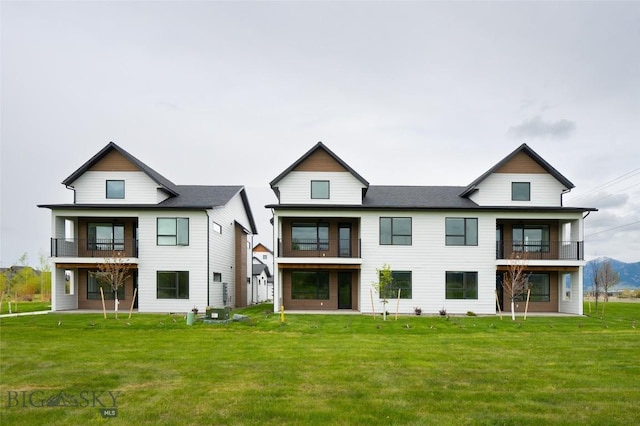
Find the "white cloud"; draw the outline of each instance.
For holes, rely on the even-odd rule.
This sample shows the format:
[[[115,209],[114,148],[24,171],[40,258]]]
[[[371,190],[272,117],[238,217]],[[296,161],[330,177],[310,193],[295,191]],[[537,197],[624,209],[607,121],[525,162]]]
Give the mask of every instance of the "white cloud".
[[[519,139],[540,138],[551,137],[549,138],[567,139],[572,135],[576,129],[576,125],[573,121],[562,119],[555,121],[544,121],[540,116],[536,116],[518,125],[510,127],[507,133],[511,137]]]

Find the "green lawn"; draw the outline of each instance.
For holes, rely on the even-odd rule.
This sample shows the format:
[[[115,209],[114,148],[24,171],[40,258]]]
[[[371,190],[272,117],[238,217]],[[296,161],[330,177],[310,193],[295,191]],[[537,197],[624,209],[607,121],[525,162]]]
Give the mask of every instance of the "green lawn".
[[[51,314],[0,319],[1,382],[0,391],[0,425],[68,424],[151,425],[288,425],[292,424],[331,425],[528,425],[555,424],[632,425],[640,422],[640,303],[608,303],[604,319],[595,314],[584,317],[530,317],[513,322],[507,317],[402,317],[385,321],[365,315],[287,315],[282,325],[269,306],[257,306],[242,311],[251,321],[218,325],[196,324],[189,327],[180,315],[121,314],[119,320],[99,314]],[[101,409],[115,407],[118,416],[104,419]],[[54,408],[42,405],[62,392],[67,396],[61,401],[53,399]]]
[[[22,313],[38,311],[46,311],[51,310],[51,301],[21,301],[15,302],[11,301],[11,307],[12,313]],[[0,314],[9,314],[9,308],[8,304],[6,300],[4,300],[0,307]]]

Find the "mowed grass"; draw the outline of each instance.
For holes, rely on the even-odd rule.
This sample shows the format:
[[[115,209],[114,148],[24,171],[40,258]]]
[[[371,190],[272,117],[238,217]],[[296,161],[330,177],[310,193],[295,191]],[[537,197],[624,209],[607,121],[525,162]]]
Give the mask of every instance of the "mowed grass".
[[[12,301],[11,304],[11,313],[17,314],[38,311],[47,311],[51,310],[51,301],[20,301],[16,302]],[[9,314],[9,307],[6,298],[0,306],[0,314]]]
[[[221,325],[194,324],[188,327],[182,315],[134,314],[130,320],[121,311],[119,320],[99,314],[51,314],[0,319],[1,383],[0,392],[0,425],[68,424],[151,425],[307,425],[526,425],[559,424],[627,425],[640,424],[640,303],[608,303],[604,319],[595,313],[584,317],[530,317],[513,321],[496,317],[469,317],[403,316],[386,320],[364,315],[286,315],[284,324],[267,304],[240,311],[251,320]],[[77,397],[78,404],[43,408],[40,401],[60,392]],[[99,409],[114,406],[109,392],[116,396],[117,417],[103,418]]]

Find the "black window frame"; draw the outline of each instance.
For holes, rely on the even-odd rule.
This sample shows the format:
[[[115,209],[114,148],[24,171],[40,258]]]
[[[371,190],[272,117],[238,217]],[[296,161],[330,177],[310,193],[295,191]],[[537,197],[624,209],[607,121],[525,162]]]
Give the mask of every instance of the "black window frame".
[[[313,271],[297,270],[291,272],[291,300],[330,300],[330,279],[331,279],[329,271]],[[303,276],[308,277],[306,281],[297,279]],[[303,285],[303,289],[299,287]]]
[[[297,222],[291,224],[291,248],[295,251],[329,251],[329,235],[330,231],[328,222]],[[315,237],[305,238],[296,238],[293,231],[297,228],[308,228],[306,229],[315,228]]]
[[[99,281],[97,276],[101,272],[96,271],[92,272],[87,272],[87,285],[86,287],[87,291],[86,296],[87,300],[101,300],[100,288],[102,288],[105,301],[106,300],[114,300],[114,293],[112,290],[111,284]],[[125,300],[125,285],[121,285],[123,286],[118,287],[117,293],[118,295],[118,300]]]
[[[551,301],[550,293],[551,291],[551,275],[548,273],[529,273],[527,276],[526,288],[531,291],[529,295],[529,302],[541,302],[545,303]],[[527,291],[513,300],[518,301],[526,301],[527,297]],[[546,282],[532,283],[532,276],[535,280],[538,277],[546,277]],[[538,287],[543,285],[543,288]]]
[[[401,245],[412,246],[412,217],[379,217],[379,245]],[[403,227],[398,223],[405,220],[409,220],[409,234],[400,233],[402,232],[396,230]]]
[[[400,299],[412,299],[412,271],[398,270],[391,270],[391,283],[383,290],[379,296],[380,299],[398,299],[398,291],[400,288]],[[379,274],[383,274],[381,270]]]
[[[311,180],[310,185],[310,189],[311,199],[330,199],[330,180]],[[324,196],[325,188],[320,188],[314,187],[319,184],[326,184],[326,196]],[[322,192],[321,196],[318,195],[318,191]]]
[[[445,220],[445,245],[450,246],[478,246],[478,227],[479,223],[478,218],[468,217],[447,217]],[[448,225],[454,221],[463,221],[462,234],[457,233],[453,234]],[[469,224],[475,221],[475,235],[469,235]],[[455,243],[454,239],[462,238],[462,243]],[[475,242],[473,239],[475,237]]]
[[[512,201],[531,201],[531,182],[511,182],[511,197]],[[525,189],[526,187],[526,192],[521,192]]]
[[[122,223],[96,222],[89,222],[87,225],[87,250],[92,251],[124,251],[125,247],[125,225]],[[97,228],[111,228],[111,234],[110,238],[98,238]],[[117,236],[116,233],[122,234]],[[120,230],[117,233],[116,230]]]
[[[125,199],[125,180],[105,180],[105,195],[106,199]],[[121,188],[115,188],[111,187],[111,192],[110,189],[110,184],[114,184],[117,183],[121,183]],[[117,191],[116,195],[120,195],[120,190],[123,196],[113,196],[113,191]]]
[[[190,222],[188,217],[158,217],[156,220],[156,242],[157,246],[190,246],[190,241],[189,235],[190,233]],[[168,221],[171,220],[175,221],[175,233],[166,233],[160,234],[160,221]],[[186,222],[186,234],[179,224],[183,224],[183,227]],[[175,242],[166,242],[168,238],[175,238]]]
[[[516,252],[527,252],[550,253],[550,225],[513,225],[512,230],[512,250]],[[525,234],[526,230],[540,230],[542,235],[540,240],[526,241]],[[515,235],[518,230],[522,234],[518,236]]]
[[[190,285],[190,276],[189,271],[156,271],[156,299],[182,300],[189,299]],[[168,275],[173,275],[173,285],[168,285],[170,281],[165,282],[167,283],[160,288],[161,280],[160,275],[170,276]],[[181,286],[186,286],[186,291]],[[171,292],[175,293],[171,296]],[[187,280],[185,282],[181,280]]]
[[[445,300],[478,300],[478,271],[445,271]],[[457,279],[460,275],[462,276],[462,280]]]

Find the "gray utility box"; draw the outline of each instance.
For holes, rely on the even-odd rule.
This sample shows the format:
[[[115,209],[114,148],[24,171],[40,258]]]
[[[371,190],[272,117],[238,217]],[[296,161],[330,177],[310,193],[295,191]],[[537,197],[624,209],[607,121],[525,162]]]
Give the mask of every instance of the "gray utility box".
[[[205,313],[205,319],[218,320],[224,321],[229,319],[230,315],[230,307],[207,307]]]

